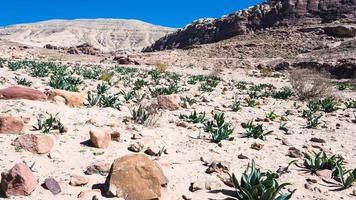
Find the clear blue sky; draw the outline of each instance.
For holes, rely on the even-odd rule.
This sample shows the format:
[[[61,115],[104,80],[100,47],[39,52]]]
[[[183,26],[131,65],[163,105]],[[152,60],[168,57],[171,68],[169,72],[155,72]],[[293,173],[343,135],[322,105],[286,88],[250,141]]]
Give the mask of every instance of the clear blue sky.
[[[225,14],[262,2],[262,0],[1,0],[0,26],[4,26],[13,24],[34,22],[52,19],[66,19],[89,18],[112,18],[137,19],[159,25],[174,27],[182,27],[196,19],[206,17],[219,17]]]

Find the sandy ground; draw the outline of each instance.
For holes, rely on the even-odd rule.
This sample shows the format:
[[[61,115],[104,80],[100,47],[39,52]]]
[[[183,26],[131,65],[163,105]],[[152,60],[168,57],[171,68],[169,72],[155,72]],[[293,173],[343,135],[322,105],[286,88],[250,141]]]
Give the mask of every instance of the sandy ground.
[[[356,149],[355,136],[356,124],[351,122],[355,114],[355,109],[344,109],[342,102],[338,106],[342,108],[330,114],[323,114],[321,120],[322,124],[316,129],[304,129],[305,121],[293,106],[294,102],[305,107],[305,103],[299,101],[294,98],[287,100],[278,100],[271,98],[264,98],[260,100],[260,105],[253,108],[246,106],[244,102],[246,95],[244,91],[230,87],[230,80],[245,81],[255,84],[264,83],[270,83],[278,88],[289,85],[288,78],[273,78],[253,77],[248,75],[251,71],[240,69],[235,70],[225,69],[220,74],[222,81],[213,92],[209,93],[198,91],[198,85],[185,84],[191,74],[209,74],[213,71],[200,68],[189,68],[169,67],[167,71],[176,72],[184,76],[178,84],[187,91],[178,92],[180,96],[192,96],[198,101],[189,109],[180,109],[176,111],[170,111],[162,110],[157,126],[151,127],[136,124],[132,122],[125,123],[123,120],[131,117],[129,109],[135,104],[131,103],[123,103],[120,111],[110,108],[87,107],[73,108],[51,102],[42,102],[22,100],[10,101],[0,101],[0,115],[9,115],[29,117],[32,118],[22,133],[35,133],[31,128],[40,114],[50,113],[54,114],[59,113],[59,117],[64,124],[69,127],[69,132],[63,135],[57,135],[55,145],[49,155],[38,156],[26,151],[18,152],[9,144],[19,135],[0,135],[0,172],[11,168],[14,164],[20,162],[34,163],[34,174],[40,184],[48,177],[53,177],[61,183],[62,191],[56,197],[39,185],[35,191],[29,197],[17,199],[75,199],[81,191],[95,187],[105,182],[105,177],[98,175],[86,176],[91,180],[87,186],[79,187],[73,187],[68,184],[71,174],[84,175],[85,168],[97,161],[103,161],[111,163],[114,159],[132,153],[127,149],[129,145],[137,141],[131,139],[133,134],[142,134],[142,141],[146,147],[160,148],[164,146],[169,153],[156,159],[161,166],[169,181],[168,187],[163,189],[162,200],[182,199],[182,195],[198,200],[205,199],[233,199],[234,189],[223,184],[215,174],[205,174],[207,168],[200,159],[231,162],[230,171],[235,173],[239,177],[253,158],[258,166],[265,170],[276,170],[281,166],[285,166],[293,159],[287,156],[289,146],[282,145],[282,139],[286,140],[294,147],[304,152],[313,151],[318,151],[317,146],[345,158],[347,168],[356,168]],[[332,191],[334,185],[327,184],[319,177],[306,173],[296,166],[292,166],[289,173],[283,175],[279,181],[293,183],[286,189],[291,190],[297,189],[292,199],[351,199],[356,198],[350,194],[355,190],[355,186],[342,191]],[[211,136],[196,128],[190,129],[175,126],[180,114],[188,114],[194,110],[207,113],[208,118],[212,118],[212,111],[224,112],[228,121],[233,125],[234,131],[232,141],[224,141],[219,145],[211,142],[207,139]],[[265,141],[242,137],[244,130],[240,124],[252,120],[265,117],[265,113],[273,111],[280,116],[288,110],[292,110],[285,124],[292,134],[287,135],[279,129],[280,119],[269,122],[261,122],[267,129],[275,131]],[[89,139],[89,130],[95,127],[105,128],[121,132],[121,141],[112,143],[108,149],[98,149],[88,146],[83,143]],[[33,87],[43,91],[48,87],[49,78],[36,79],[23,71],[10,71],[6,68],[0,68],[0,89],[16,84],[13,77],[21,75],[33,81]],[[194,192],[189,191],[189,184],[198,180],[204,180],[218,184],[215,191],[202,190]],[[351,98],[356,99],[355,91],[346,90],[341,92],[335,90],[335,95],[344,100]],[[86,80],[81,91],[85,96],[87,91],[92,90],[101,81]],[[242,111],[232,112],[229,107],[236,96],[242,103]],[[119,82],[109,89],[112,93],[127,89],[123,82]],[[305,189],[306,178],[315,178],[318,182],[312,185],[315,190]],[[326,140],[326,144],[315,144],[309,140],[313,137],[321,138]],[[265,145],[260,151],[251,149],[251,144],[256,143]],[[239,154],[246,155],[250,159],[238,159]],[[340,124],[340,128],[336,129],[336,124]],[[89,120],[96,123],[85,123]],[[150,68],[148,65],[140,68]],[[132,76],[133,81],[138,77]],[[208,102],[203,102],[204,97]]]

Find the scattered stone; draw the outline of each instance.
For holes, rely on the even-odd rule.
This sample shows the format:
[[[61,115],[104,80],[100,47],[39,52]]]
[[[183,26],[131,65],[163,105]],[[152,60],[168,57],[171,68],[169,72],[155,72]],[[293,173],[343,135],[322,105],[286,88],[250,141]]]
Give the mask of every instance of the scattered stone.
[[[59,184],[55,179],[50,177],[51,178],[46,178],[44,184],[46,188],[47,189],[54,195],[56,195],[60,193],[61,192],[61,188]]]
[[[320,138],[318,138],[314,137],[310,139],[311,142],[322,143],[326,143],[326,141],[324,139]]]
[[[292,146],[292,145],[286,138],[282,138],[282,144],[286,146]]]
[[[190,125],[186,122],[184,121],[178,121],[177,123],[176,121],[176,126],[184,128],[186,128]]]
[[[90,140],[95,147],[100,148],[107,148],[110,144],[111,139],[111,135],[109,134],[107,130],[106,130],[92,129],[94,130],[90,130],[89,134],[90,136]]]
[[[39,154],[45,154],[49,153],[54,145],[54,141],[52,137],[51,136],[36,134],[37,135],[31,134],[26,134],[28,135],[24,135],[20,136],[14,140],[11,145],[23,148],[32,153]]]
[[[205,182],[204,182],[200,180],[192,183],[191,184],[189,188],[190,191],[193,192],[200,190],[203,190],[205,187]]]
[[[250,159],[248,157],[242,154],[239,154],[238,157],[240,159]]]
[[[157,97],[157,101],[161,109],[168,110],[172,111],[177,110],[180,108],[180,99],[178,95],[161,95]]]
[[[142,139],[142,135],[137,133],[133,133],[132,137],[130,138],[133,140],[137,140]]]
[[[264,145],[262,144],[261,144],[254,142],[251,146],[252,149],[257,150],[258,150],[258,151],[262,149]]]
[[[313,184],[317,183],[317,180],[313,178],[307,178],[306,181],[311,184]]]
[[[187,194],[183,195],[182,196],[183,200],[192,200],[193,198]]]
[[[112,141],[120,142],[121,136],[120,132],[116,131],[115,131],[111,133],[110,132],[111,138]]]
[[[73,186],[82,186],[88,184],[89,180],[89,179],[83,176],[76,175],[72,175],[70,178],[70,182],[69,184]]]
[[[89,175],[98,174],[102,175],[103,176],[107,176],[110,170],[111,165],[108,163],[101,162],[97,162],[90,166],[88,166],[85,172],[85,174]]]
[[[210,174],[215,172],[220,173],[228,173],[229,171],[229,167],[230,163],[226,162],[218,161],[214,161],[208,166],[208,170],[207,168],[206,173]]]
[[[9,116],[0,116],[0,134],[9,134],[20,133],[24,127],[24,123],[23,119],[19,117]]]
[[[65,104],[71,107],[81,107],[83,104],[85,98],[84,98],[82,94],[77,92],[72,92],[63,90],[55,89],[57,90],[50,91],[49,94],[49,99],[55,100],[53,99],[57,96],[59,96],[65,99]]]
[[[292,158],[299,158],[303,157],[303,153],[299,150],[294,147],[291,147],[291,149],[290,147],[287,155]]]
[[[148,147],[145,151],[144,153],[151,156],[157,156],[158,155],[158,151],[153,150],[152,148]]]
[[[326,34],[331,36],[338,37],[347,38],[351,37],[355,37],[356,35],[356,26],[346,25],[340,25],[338,26],[334,26],[324,27],[324,30]]]
[[[25,87],[14,86],[3,89],[0,89],[0,99],[9,100],[14,100],[23,99],[39,101],[43,101],[47,100],[47,96],[43,93],[37,90]]]
[[[332,178],[333,171],[332,173],[332,171],[328,169],[323,169],[325,170],[320,170],[315,173],[320,177],[326,178],[328,179]]]
[[[4,194],[8,197],[15,196],[25,196],[29,195],[34,191],[37,186],[37,181],[30,169],[29,170],[28,166],[22,163],[18,163],[11,169],[7,172],[3,172],[1,175],[1,189]]]
[[[168,184],[168,180],[164,175],[162,170],[158,164],[142,154],[135,154],[133,155],[129,155],[119,158],[114,161],[112,165],[112,169],[110,173],[109,182],[109,189],[108,193],[114,196],[118,197],[122,197],[127,200],[148,199],[158,199],[161,195],[161,186],[165,186]]]
[[[133,152],[136,152],[137,153],[143,150],[144,146],[145,145],[141,142],[139,141],[137,142],[136,142],[132,144],[128,147],[128,151],[129,150]]]

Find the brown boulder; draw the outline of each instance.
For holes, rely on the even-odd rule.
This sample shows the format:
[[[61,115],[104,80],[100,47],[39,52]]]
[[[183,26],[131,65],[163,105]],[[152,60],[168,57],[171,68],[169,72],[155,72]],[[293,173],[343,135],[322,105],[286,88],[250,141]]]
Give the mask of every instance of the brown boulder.
[[[54,142],[51,136],[44,135],[40,135],[26,134],[28,135],[24,135],[17,138],[15,140],[12,144],[14,146],[23,148],[32,153],[39,154],[45,154],[49,152],[52,148],[54,144]]]
[[[26,165],[22,163],[18,163],[11,169],[7,172],[2,173],[1,176],[1,188],[3,192],[7,197],[14,196],[25,196],[29,195],[34,191],[37,186],[37,181],[31,171]]]
[[[10,134],[17,133],[21,132],[24,126],[24,122],[22,118],[18,117],[10,116],[0,116],[0,134]]]
[[[141,154],[137,154],[133,155],[128,155],[117,159],[113,162],[108,180],[109,180],[109,190],[108,192],[114,196],[125,198],[126,200],[149,199],[158,199],[161,195],[161,187],[167,185],[168,181],[159,165],[155,162],[151,160],[146,156]]]
[[[356,35],[356,26],[352,26],[340,25],[339,26],[335,26],[325,27],[324,28],[325,33],[331,36],[340,37],[347,37],[345,38],[351,37],[355,37]]]
[[[84,99],[85,99],[83,95],[77,92],[73,92],[62,90],[57,89],[50,92],[49,93],[49,98],[53,100],[58,99],[58,96],[64,98],[65,100],[65,104],[71,107],[80,107],[83,105]]]
[[[107,130],[102,130],[97,129],[93,130],[90,130],[89,134],[90,136],[90,140],[95,147],[100,148],[107,148],[110,144],[111,140],[111,136],[108,132]]]
[[[12,100],[23,99],[32,100],[43,101],[47,100],[47,96],[43,93],[37,90],[25,87],[11,86],[13,87],[10,87],[3,89],[0,90],[0,99],[7,100]]]
[[[177,110],[180,108],[180,98],[176,95],[161,95],[157,97],[157,99],[158,103],[161,109],[168,110],[172,111]]]

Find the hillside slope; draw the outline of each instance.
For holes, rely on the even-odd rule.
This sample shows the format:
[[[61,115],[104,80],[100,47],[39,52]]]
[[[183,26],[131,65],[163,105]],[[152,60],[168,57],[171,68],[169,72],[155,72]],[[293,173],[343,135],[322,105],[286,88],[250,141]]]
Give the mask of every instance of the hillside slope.
[[[293,25],[304,25],[317,24],[336,21],[349,22],[355,23],[356,15],[356,0],[270,0],[266,2],[247,9],[232,13],[217,19],[201,19],[196,21],[182,29],[180,29],[173,33],[165,36],[157,41],[152,45],[142,50],[146,52],[158,51],[167,49],[182,48],[197,44],[201,44],[212,43],[230,38],[239,35],[243,35],[257,31],[279,26],[282,27]]]
[[[42,47],[47,44],[62,47],[70,47],[85,43],[88,43],[97,48],[105,52],[117,50],[126,51],[139,50],[151,44],[156,40],[173,31],[175,29],[158,26],[135,20],[103,19],[86,20],[54,20],[35,23],[10,26],[0,29],[0,39],[7,39],[11,41],[33,46]]]

